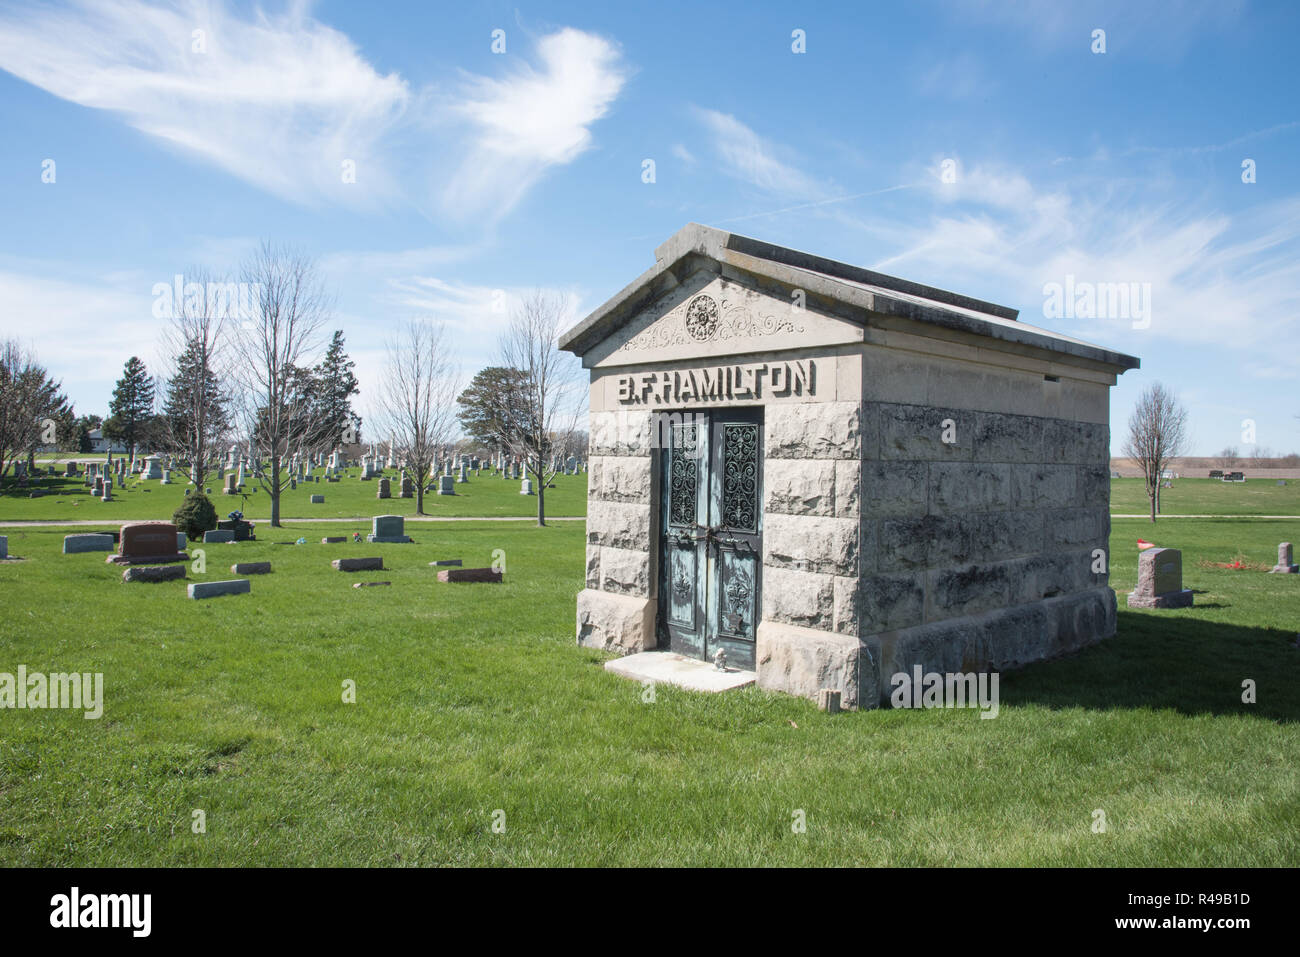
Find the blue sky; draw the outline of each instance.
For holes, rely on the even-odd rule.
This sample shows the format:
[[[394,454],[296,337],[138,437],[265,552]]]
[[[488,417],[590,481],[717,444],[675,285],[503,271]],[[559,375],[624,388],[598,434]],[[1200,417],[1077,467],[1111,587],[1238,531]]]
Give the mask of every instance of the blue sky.
[[[1287,3],[920,2],[909,4],[481,3],[98,3],[81,6],[0,4],[0,334],[28,340],[83,412],[104,413],[113,382],[131,353],[154,363],[160,334],[151,289],[196,265],[227,272],[265,237],[318,257],[365,388],[380,374],[383,346],[399,320],[422,315],[447,323],[467,374],[492,360],[503,319],[492,300],[542,287],[563,292],[583,315],[652,264],[655,245],[694,220],[1017,307],[1023,320],[1141,356],[1143,369],[1122,376],[1111,400],[1115,448],[1140,389],[1159,378],[1189,406],[1195,455],[1251,445],[1241,423],[1252,419],[1258,444],[1280,453],[1300,450],[1300,103],[1294,45],[1300,37],[1300,7]],[[1045,285],[1072,282],[1150,284],[1150,319],[1045,317]],[[1254,160],[1255,183],[1243,183],[1243,161]],[[357,181],[343,183],[342,163],[354,162]],[[505,53],[492,52],[494,30],[504,31]],[[42,182],[43,161],[54,160],[54,183]],[[792,51],[794,30],[806,36],[806,53]],[[1097,29],[1105,31],[1105,53],[1092,53]],[[643,182],[644,160],[654,160],[654,183]]]

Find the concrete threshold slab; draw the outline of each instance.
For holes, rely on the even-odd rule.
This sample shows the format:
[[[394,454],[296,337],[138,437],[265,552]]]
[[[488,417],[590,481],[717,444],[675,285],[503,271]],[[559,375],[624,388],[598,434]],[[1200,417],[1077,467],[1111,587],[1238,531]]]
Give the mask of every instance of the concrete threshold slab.
[[[605,662],[605,669],[614,674],[634,680],[668,684],[694,691],[719,692],[747,686],[755,682],[757,673],[730,668],[719,672],[712,663],[665,651],[647,651]]]

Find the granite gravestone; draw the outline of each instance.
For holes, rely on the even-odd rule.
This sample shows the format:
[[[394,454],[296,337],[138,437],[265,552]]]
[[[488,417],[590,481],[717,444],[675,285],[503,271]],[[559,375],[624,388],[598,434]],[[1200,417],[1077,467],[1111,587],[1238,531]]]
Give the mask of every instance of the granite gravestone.
[[[1190,607],[1193,603],[1193,591],[1182,587],[1181,551],[1173,548],[1152,548],[1140,553],[1137,585],[1128,597],[1128,606],[1138,608],[1175,608]]]

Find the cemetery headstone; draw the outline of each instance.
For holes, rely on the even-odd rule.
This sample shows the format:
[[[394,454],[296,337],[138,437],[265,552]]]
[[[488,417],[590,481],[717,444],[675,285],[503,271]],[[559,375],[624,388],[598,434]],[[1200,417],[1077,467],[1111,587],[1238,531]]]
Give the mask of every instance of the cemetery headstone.
[[[216,529],[203,532],[203,544],[233,543],[234,539],[234,531],[227,529]]]
[[[186,578],[186,566],[182,564],[170,565],[146,565],[129,567],[123,571],[122,579],[123,583],[138,582],[155,583],[182,579]]]
[[[450,475],[442,475],[439,480],[438,495],[455,495],[454,480]]]
[[[104,533],[92,533],[90,534],[76,534],[64,536],[63,545],[63,554],[72,554],[101,551],[112,551],[114,547],[113,535]]]
[[[0,535],[0,560],[8,559],[8,543],[7,536]]]
[[[138,522],[121,525],[118,552],[107,559],[109,563],[134,565],[161,564],[188,560],[188,556],[177,547],[178,531],[174,523],[168,522]]]
[[[337,559],[332,562],[332,567],[336,570],[348,572],[357,571],[384,570],[382,557],[365,557],[363,558],[349,558]]]
[[[415,491],[415,485],[411,478],[408,476],[402,479],[401,483],[400,498],[410,498],[414,497]]]
[[[1139,608],[1179,608],[1193,606],[1193,591],[1182,587],[1181,550],[1172,548],[1150,548],[1139,555],[1138,581],[1134,591],[1128,595],[1128,606]]]
[[[272,567],[270,562],[252,562],[248,563],[236,563],[231,566],[231,572],[238,575],[261,574],[266,574],[271,573]]]
[[[504,580],[502,572],[492,568],[475,568],[471,569],[459,568],[450,568],[437,573],[437,577],[440,582],[483,583],[500,583]]]
[[[404,518],[399,515],[383,515],[372,518],[372,532],[365,538],[368,542],[391,543],[408,543],[412,540],[404,533]]]
[[[223,491],[223,495],[237,495],[238,479],[236,473],[232,472],[226,475],[225,480],[225,484]]]
[[[227,595],[246,594],[251,592],[251,583],[246,579],[191,583],[187,590],[188,597],[192,599],[203,599]]]
[[[390,479],[386,477],[382,477],[377,484],[377,499],[387,499],[391,497],[391,492]]]
[[[310,504],[323,504],[325,500],[324,495],[314,494],[310,496]]]
[[[521,482],[520,495],[532,495],[533,493],[532,483],[530,479],[524,478]]]
[[[1296,564],[1293,557],[1292,542],[1283,542],[1278,544],[1277,563],[1269,572],[1280,574],[1300,574],[1300,565]]]

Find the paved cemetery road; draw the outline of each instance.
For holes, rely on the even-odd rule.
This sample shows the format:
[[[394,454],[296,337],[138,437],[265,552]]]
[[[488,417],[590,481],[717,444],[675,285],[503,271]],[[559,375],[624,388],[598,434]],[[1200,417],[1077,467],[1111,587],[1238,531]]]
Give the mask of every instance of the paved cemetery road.
[[[123,518],[111,520],[86,520],[80,521],[58,520],[0,521],[0,528],[41,527],[73,527],[104,526],[113,527],[133,522],[157,521],[157,518]],[[536,522],[536,516],[403,516],[407,522]],[[320,517],[306,518],[282,517],[282,522],[292,524],[353,523],[370,520],[373,516],[355,516],[357,517],[324,518]],[[586,516],[546,516],[546,522],[586,521]],[[267,519],[255,519],[254,524],[265,523],[266,527],[271,527]]]

